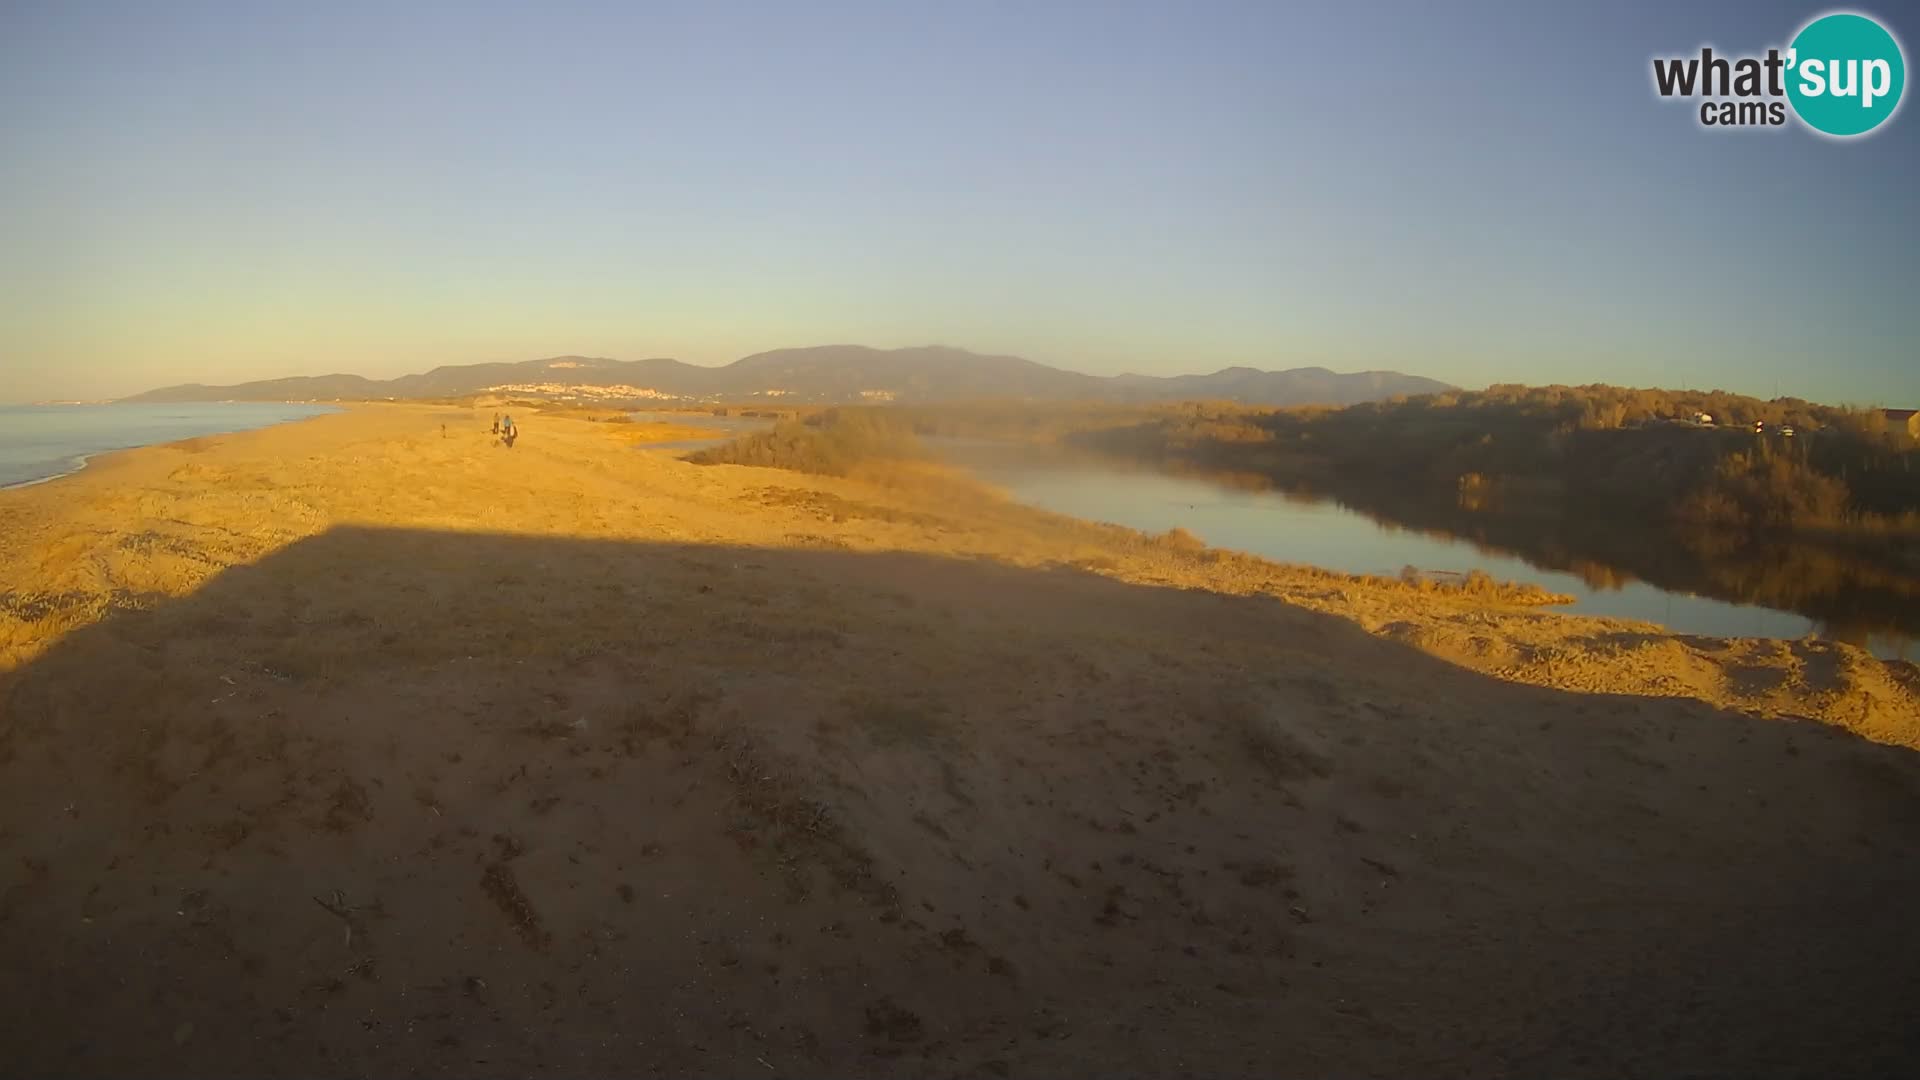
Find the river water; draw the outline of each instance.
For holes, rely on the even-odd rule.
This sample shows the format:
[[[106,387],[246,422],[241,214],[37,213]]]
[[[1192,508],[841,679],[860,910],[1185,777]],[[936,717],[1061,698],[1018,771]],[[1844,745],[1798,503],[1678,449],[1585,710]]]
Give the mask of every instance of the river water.
[[[958,438],[923,439],[937,455],[1023,503],[1057,513],[1156,533],[1182,527],[1213,546],[1344,572],[1394,576],[1410,565],[1422,571],[1463,574],[1478,569],[1500,580],[1532,583],[1576,600],[1563,611],[1652,622],[1677,633],[1719,637],[1799,638],[1831,635],[1825,624],[1799,613],[1661,587],[1623,573],[1611,584],[1595,584],[1579,575],[1534,562],[1513,551],[1394,524],[1326,500],[1229,486],[1198,477],[1027,445]],[[638,412],[634,419],[678,422],[723,429],[728,437],[646,445],[641,449],[691,452],[769,425],[765,420]],[[1904,635],[1848,636],[1884,659],[1920,659],[1920,645]]]
[[[936,439],[941,455],[1022,502],[1054,512],[1154,532],[1182,527],[1214,546],[1340,571],[1393,576],[1409,565],[1424,571],[1464,573],[1477,568],[1501,580],[1529,582],[1576,599],[1569,611],[1653,622],[1679,633],[1724,637],[1797,638],[1826,635],[1826,627],[1801,614],[1661,588],[1640,580],[1597,586],[1577,575],[1530,562],[1517,554],[1427,532],[1398,527],[1329,501],[1228,487],[1199,478],[1093,459],[1057,457],[1044,453],[965,440]],[[1920,650],[1908,639],[1873,635],[1863,643],[1883,658],[1920,658]]]

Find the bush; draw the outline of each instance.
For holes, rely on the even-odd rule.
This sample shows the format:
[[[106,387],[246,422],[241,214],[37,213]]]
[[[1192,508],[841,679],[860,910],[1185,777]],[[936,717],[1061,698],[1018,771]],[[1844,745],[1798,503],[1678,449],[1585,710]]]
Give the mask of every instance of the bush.
[[[1840,522],[1846,518],[1850,500],[1848,489],[1841,480],[1818,472],[1787,457],[1767,454],[1741,453],[1723,459],[1710,484],[1695,492],[1681,508],[1685,517],[1704,523],[1752,528],[1787,529],[1795,526]]]
[[[1189,554],[1198,553],[1207,549],[1206,543],[1196,535],[1183,528],[1175,527],[1156,538],[1161,545],[1174,551]]]
[[[862,464],[923,458],[924,450],[907,425],[874,409],[834,409],[803,421],[783,422],[769,429],[690,455],[686,460],[701,465],[729,464],[776,468],[825,475],[845,476]]]

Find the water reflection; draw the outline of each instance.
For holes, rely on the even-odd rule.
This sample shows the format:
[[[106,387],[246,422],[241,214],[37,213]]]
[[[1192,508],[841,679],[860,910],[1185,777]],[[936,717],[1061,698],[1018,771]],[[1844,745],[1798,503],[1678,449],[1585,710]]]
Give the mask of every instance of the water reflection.
[[[1656,622],[1676,632],[1705,635],[1792,638],[1816,635],[1859,645],[1887,658],[1910,658],[1920,629],[1920,580],[1821,546],[1727,542],[1724,537],[1682,535],[1641,522],[1596,519],[1545,502],[1519,510],[1496,510],[1483,500],[1444,499],[1422,504],[1382,493],[1278,488],[1259,475],[1180,473],[1100,458],[967,440],[931,440],[941,454],[1024,502],[1058,512],[1153,531],[1185,527],[1214,545],[1350,572],[1392,575],[1409,565],[1428,571],[1482,570],[1496,577],[1531,582],[1575,597],[1577,612]]]

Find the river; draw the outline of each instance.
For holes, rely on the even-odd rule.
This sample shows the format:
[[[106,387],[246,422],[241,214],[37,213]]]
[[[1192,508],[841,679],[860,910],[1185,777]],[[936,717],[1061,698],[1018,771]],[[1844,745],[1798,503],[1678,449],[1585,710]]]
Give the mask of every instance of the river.
[[[1198,477],[973,440],[935,439],[940,455],[1024,503],[1058,513],[1156,532],[1182,527],[1211,544],[1273,559],[1350,572],[1393,576],[1409,565],[1424,571],[1466,572],[1477,568],[1501,580],[1528,582],[1576,598],[1568,611],[1654,622],[1678,633],[1723,637],[1801,638],[1808,636],[1836,636],[1826,624],[1802,614],[1665,588],[1621,574],[1605,584],[1529,560],[1515,552],[1430,532],[1400,527],[1331,501],[1230,487]],[[1883,634],[1843,635],[1884,658],[1910,659],[1920,654],[1911,637]]]

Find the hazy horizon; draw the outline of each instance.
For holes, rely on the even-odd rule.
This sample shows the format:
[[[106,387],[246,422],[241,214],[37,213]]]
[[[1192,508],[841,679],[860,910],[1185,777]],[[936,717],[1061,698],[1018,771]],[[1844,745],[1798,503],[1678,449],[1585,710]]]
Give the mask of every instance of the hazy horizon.
[[[1712,133],[1649,88],[1648,58],[1711,45],[1733,53],[1776,46],[1825,5],[1768,2],[1575,10],[1517,3],[1288,9],[1264,4],[1050,6],[573,4],[539,10],[431,3],[270,11],[224,4],[11,6],[0,13],[0,328],[0,399],[111,399],[167,385],[347,373],[382,379],[449,365],[575,354],[718,365],[758,352],[834,341],[892,348],[938,341],[1096,375],[1204,373],[1230,366],[1391,370],[1471,387],[1507,382],[1710,388],[1838,403],[1920,406],[1918,118],[1909,108],[1869,139],[1830,142],[1799,129]],[[1897,10],[1886,21],[1911,36],[1920,22]]]
[[[0,398],[0,406],[75,403],[91,404],[115,401],[153,390],[189,385],[203,385],[216,388],[258,381],[336,376],[359,376],[378,381],[386,381],[403,376],[428,372],[435,368],[500,363],[515,364],[572,359],[622,362],[667,359],[702,367],[722,367],[763,353],[822,348],[870,348],[881,352],[923,348],[956,350],[977,356],[997,355],[946,343],[930,343],[885,347],[853,342],[833,342],[781,347],[716,362],[702,362],[658,355],[614,357],[575,352],[554,352],[532,357],[512,358],[488,358],[395,371],[391,374],[374,375],[349,369],[301,371],[278,374],[264,373],[231,383],[211,383],[189,379],[143,386],[126,392],[89,398],[72,397]],[[1667,384],[1649,385],[1628,388],[1685,391],[1748,393],[1739,389],[1720,386]],[[1891,403],[1840,399],[1804,398],[1815,403],[1838,406],[1878,407],[1884,404],[1895,408]],[[1362,374],[1374,371],[1405,375],[1418,375],[1423,373],[1391,369],[1333,369],[1338,374]],[[1146,374],[1138,371],[1094,372],[1058,365],[1049,365],[1066,370],[1103,377]],[[1162,375],[1210,375],[1226,369],[1218,367],[1156,373]],[[1470,391],[1486,389],[1492,383],[1464,384],[1433,375],[1425,376],[1451,383],[1456,389]],[[1327,365],[1304,363],[1285,368],[1273,367],[1261,370],[1278,371],[1323,368]],[[1764,399],[1801,395],[1753,393],[1746,395]],[[1573,386],[1588,385],[1605,380],[1587,380],[1579,383],[1563,382],[1559,384]],[[1524,385],[1554,385],[1537,381]]]

